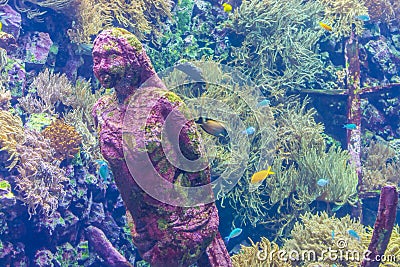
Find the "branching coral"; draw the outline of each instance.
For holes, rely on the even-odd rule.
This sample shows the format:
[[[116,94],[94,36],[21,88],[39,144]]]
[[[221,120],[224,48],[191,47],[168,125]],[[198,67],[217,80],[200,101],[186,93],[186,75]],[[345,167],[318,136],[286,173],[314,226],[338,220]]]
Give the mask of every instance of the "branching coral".
[[[53,118],[63,116],[65,122],[70,126],[62,126],[62,129],[51,130],[53,126],[43,132],[45,136],[57,139],[52,141],[57,143],[55,147],[58,159],[70,158],[78,152],[78,148],[81,141],[84,148],[88,154],[98,158],[99,154],[99,149],[95,134],[93,118],[91,115],[91,108],[103,92],[100,90],[93,94],[89,81],[81,80],[77,80],[75,86],[69,81],[65,75],[55,74],[46,69],[35,78],[30,88],[30,93],[19,100],[19,105],[28,113],[30,126],[39,126],[40,128],[44,125],[31,125],[35,122],[43,123],[34,119],[42,117]],[[65,105],[72,108],[67,114],[55,114],[55,110],[59,102]],[[65,134],[69,135],[71,144],[58,144],[60,141],[68,136],[61,137]],[[58,133],[56,132],[65,130],[70,132]],[[60,134],[60,140],[55,137],[55,135]],[[57,126],[61,126],[60,122],[57,122]],[[66,150],[71,149],[71,151]]]
[[[56,151],[54,157],[60,160],[73,158],[80,150],[80,146],[82,141],[82,137],[80,135],[75,129],[74,127],[67,124],[61,120],[57,120],[42,131],[42,135],[47,138],[51,141],[51,147]]]
[[[250,239],[251,246],[242,246],[238,254],[231,257],[232,262],[233,266],[238,267],[288,267],[292,266],[289,260],[280,259],[278,251],[280,250],[278,245],[273,242],[270,242],[266,237],[262,237],[260,242],[255,243]]]
[[[28,114],[38,114],[43,113],[48,110],[49,110],[49,107],[40,99],[36,98],[34,95],[29,93],[29,94],[18,99],[18,106]],[[50,109],[52,111],[48,113],[53,113],[55,109]]]
[[[82,122],[86,124],[89,130],[94,130],[94,122],[92,117],[91,112],[93,106],[100,97],[103,91],[99,90],[94,94],[92,92],[91,86],[89,81],[81,80],[77,80],[72,92],[67,98],[62,98],[62,102],[66,105],[71,106],[75,110],[82,111],[82,119],[81,117]]]
[[[26,96],[27,100],[21,100],[20,102],[23,108],[27,106],[27,109],[34,109],[38,113],[46,112],[52,115],[55,111],[55,104],[59,101],[69,103],[71,98],[74,94],[74,90],[73,86],[70,82],[65,74],[53,74],[48,68],[43,72],[39,73],[37,77],[33,81],[30,87],[30,92],[36,92],[39,97],[40,97],[40,101],[37,100],[38,103],[34,104],[29,104],[34,98],[33,96]],[[30,107],[33,105],[34,108]],[[43,110],[36,110],[41,109]]]
[[[158,33],[157,28],[160,26],[162,17],[170,17],[170,12],[172,5],[172,1],[148,0],[141,0],[129,2],[118,0],[119,1],[96,0],[82,0],[77,6],[77,24],[73,28],[69,30],[69,34],[72,40],[77,43],[91,44],[93,36],[97,34],[101,29],[113,26],[113,23],[116,22],[134,33],[138,38],[143,39],[146,34],[151,32]]]
[[[65,113],[64,119],[66,123],[70,125],[75,127],[76,131],[82,136],[82,145],[84,150],[91,156],[96,159],[101,158],[100,151],[95,133],[93,117],[91,113],[92,108],[95,103],[101,96],[101,91],[99,90],[94,94],[92,94],[91,89],[90,82],[82,80],[77,80],[73,94],[65,104],[70,106],[74,109],[66,114]]]
[[[357,18],[357,16],[364,15],[368,14],[368,9],[365,4],[365,0],[318,0],[317,2],[321,3],[325,8],[325,16],[323,21],[333,27],[332,35],[338,38],[350,36],[354,24],[354,30],[356,34],[360,35],[363,31],[363,21]]]
[[[152,30],[156,30],[161,22],[161,17],[170,17],[170,10],[172,6],[172,2],[168,0],[167,1],[153,0],[141,0],[129,3],[122,1],[118,1],[96,0],[101,3],[102,9],[109,13],[121,24],[127,29],[132,31],[139,39],[143,38],[145,33],[148,33]]]
[[[51,147],[49,141],[36,132],[27,130],[25,132],[25,141],[17,146],[17,150],[20,155],[20,163],[18,169],[20,176],[17,182],[16,188],[22,197],[23,202],[28,205],[28,213],[32,215],[37,213],[38,207],[42,214],[49,216],[57,209],[59,199],[66,195],[63,184],[67,179],[63,170],[59,168],[59,161],[55,160],[55,152]]]
[[[388,145],[382,143],[376,142],[371,142],[369,146],[364,149],[363,158],[362,156],[363,178],[364,182],[362,184],[363,186],[362,191],[367,191],[380,190],[383,185],[387,184],[393,184],[397,186],[400,184],[399,171],[400,173],[400,164],[398,161],[394,160],[395,156],[395,151]]]
[[[7,151],[9,155],[8,161],[10,162],[8,169],[13,169],[18,162],[19,158],[19,154],[17,150],[17,144],[23,142],[24,138],[24,132],[21,119],[17,116],[13,115],[8,111],[4,111],[0,109],[0,151]]]
[[[301,1],[291,0],[287,1],[269,0],[245,0],[231,18],[232,29],[238,34],[245,38],[240,48],[233,47],[235,67],[252,77],[262,89],[267,91],[274,96],[279,97],[284,94],[285,90],[298,90],[304,88],[317,86],[326,89],[325,81],[318,76],[323,75],[324,65],[316,51],[316,44],[324,33],[315,25],[318,20],[322,11],[321,5],[314,1]]]
[[[103,10],[101,3],[93,0],[82,0],[77,3],[75,7],[76,11],[76,17],[77,23],[73,25],[71,29],[68,29],[67,33],[69,36],[72,42],[80,44],[91,44],[94,36],[96,35],[104,28],[111,27],[113,19],[112,15],[110,11]]]

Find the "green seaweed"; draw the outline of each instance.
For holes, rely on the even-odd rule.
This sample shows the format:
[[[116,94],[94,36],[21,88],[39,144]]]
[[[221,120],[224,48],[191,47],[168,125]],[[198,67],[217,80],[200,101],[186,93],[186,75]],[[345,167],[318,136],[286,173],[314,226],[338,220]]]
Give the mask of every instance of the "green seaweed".
[[[8,181],[4,180],[1,180],[0,183],[0,190],[9,191],[11,190],[11,186]]]

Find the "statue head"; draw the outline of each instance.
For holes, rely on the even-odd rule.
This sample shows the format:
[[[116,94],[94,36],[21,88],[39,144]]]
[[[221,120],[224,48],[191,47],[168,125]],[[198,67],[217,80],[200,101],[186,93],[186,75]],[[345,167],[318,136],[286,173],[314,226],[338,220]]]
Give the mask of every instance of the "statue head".
[[[134,34],[120,28],[112,28],[103,31],[98,35],[94,41],[93,52],[93,70],[95,75],[98,79],[103,87],[108,88],[114,88],[118,97],[123,99],[130,94],[148,79],[156,73],[141,43]]]

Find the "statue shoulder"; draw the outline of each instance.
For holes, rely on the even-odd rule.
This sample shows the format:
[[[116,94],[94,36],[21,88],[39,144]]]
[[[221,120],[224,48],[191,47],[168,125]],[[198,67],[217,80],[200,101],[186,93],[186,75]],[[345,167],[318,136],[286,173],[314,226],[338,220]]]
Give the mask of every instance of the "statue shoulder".
[[[116,100],[115,96],[111,95],[105,95],[98,99],[96,103],[94,105],[92,109],[92,115],[95,121],[95,124],[98,125],[101,120],[101,114],[103,114],[107,108],[108,108],[113,105],[114,102],[116,102]]]
[[[107,107],[108,107],[113,104],[112,103],[116,101],[115,97],[112,95],[107,95],[100,97],[94,105],[92,111],[102,111]]]

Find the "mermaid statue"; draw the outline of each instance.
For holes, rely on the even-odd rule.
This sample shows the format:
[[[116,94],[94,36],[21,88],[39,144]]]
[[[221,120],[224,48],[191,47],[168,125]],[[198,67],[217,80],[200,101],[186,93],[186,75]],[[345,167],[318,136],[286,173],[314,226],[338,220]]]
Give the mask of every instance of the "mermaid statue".
[[[195,263],[199,266],[232,266],[226,247],[218,231],[219,219],[217,207],[212,199],[212,190],[207,187],[199,194],[193,192],[210,184],[210,171],[208,166],[203,166],[204,151],[200,134],[183,101],[176,95],[168,90],[156,73],[141,43],[132,33],[120,28],[113,28],[102,31],[95,39],[93,50],[93,71],[102,86],[108,89],[113,89],[112,93],[101,97],[92,109],[99,137],[101,153],[108,162],[125,205],[127,218],[133,241],[141,257],[153,266],[168,267],[189,266]],[[191,169],[190,165],[182,162],[196,162],[203,167]]]

